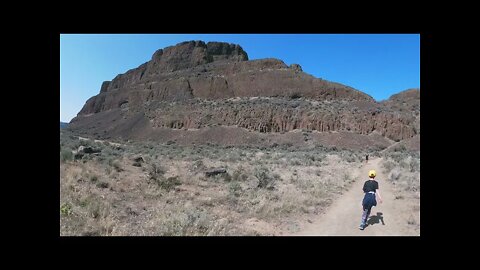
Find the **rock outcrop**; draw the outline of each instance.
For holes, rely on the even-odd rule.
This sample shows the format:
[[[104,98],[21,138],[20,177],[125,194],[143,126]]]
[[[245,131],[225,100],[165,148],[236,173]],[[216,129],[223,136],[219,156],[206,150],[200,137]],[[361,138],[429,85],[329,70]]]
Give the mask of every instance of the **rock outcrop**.
[[[127,103],[130,107],[141,107],[144,103],[152,101],[183,101],[194,98],[211,99],[264,96],[288,97],[295,96],[321,100],[344,99],[374,101],[371,97],[352,88],[339,84],[318,79],[303,72],[299,64],[293,64],[289,67],[279,59],[265,59],[249,61],[246,52],[238,45],[216,42],[190,41],[156,51],[150,61],[115,77],[112,81],[107,81],[102,84],[99,94],[89,99],[78,115],[81,116],[121,107]]]
[[[399,140],[412,137],[417,133],[414,127],[416,117],[396,114],[380,104],[371,103],[367,108],[360,108],[348,102],[336,101],[327,104],[313,101],[299,100],[294,101],[275,98],[256,98],[252,99],[239,99],[216,101],[197,101],[179,104],[164,103],[152,110],[147,110],[146,115],[154,129],[159,127],[181,129],[198,129],[217,125],[236,126],[260,132],[288,132],[295,129],[314,130],[322,132],[341,131],[348,131],[360,134],[369,134],[374,131],[394,140]]]
[[[282,60],[272,59],[248,60],[248,55],[239,45],[217,42],[188,41],[156,51],[150,61],[115,77],[112,81],[107,81],[102,84],[99,94],[89,99],[77,116],[71,121],[70,128],[80,130],[98,137],[103,137],[124,135],[130,137],[144,139],[146,135],[142,135],[141,130],[162,128],[179,129],[198,129],[215,126],[235,126],[263,133],[274,132],[287,132],[297,129],[314,130],[322,132],[345,131],[360,134],[369,134],[374,131],[390,139],[397,141],[413,137],[420,132],[419,121],[419,90],[411,90],[392,96],[389,100],[379,103],[366,94],[347,86],[313,77],[303,71],[300,65],[294,64],[287,66]]]

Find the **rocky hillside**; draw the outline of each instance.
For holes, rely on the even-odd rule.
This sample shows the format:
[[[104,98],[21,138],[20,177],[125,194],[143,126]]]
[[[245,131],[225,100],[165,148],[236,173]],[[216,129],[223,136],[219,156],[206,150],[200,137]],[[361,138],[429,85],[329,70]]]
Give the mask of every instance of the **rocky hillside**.
[[[299,129],[310,131],[329,132],[339,131],[367,135],[375,131],[388,139],[397,141],[414,137],[420,132],[419,121],[419,90],[409,90],[393,96],[388,100],[380,103],[364,93],[344,85],[316,78],[302,71],[301,65],[295,64],[288,66],[282,61],[277,59],[263,59],[249,61],[247,53],[238,45],[216,42],[189,41],[159,50],[154,53],[150,61],[115,77],[112,81],[107,81],[102,84],[99,94],[89,99],[77,116],[71,121],[70,128],[97,137],[118,137],[138,139],[155,139],[161,130],[182,129],[203,129],[218,126],[226,126],[242,128],[261,133],[281,133]]]

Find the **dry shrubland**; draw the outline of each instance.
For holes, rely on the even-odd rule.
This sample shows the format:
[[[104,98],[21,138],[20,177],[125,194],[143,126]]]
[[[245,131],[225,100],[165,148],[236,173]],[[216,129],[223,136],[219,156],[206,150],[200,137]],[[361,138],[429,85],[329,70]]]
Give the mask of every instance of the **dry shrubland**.
[[[407,151],[404,146],[391,151],[387,151],[382,154],[383,158],[382,168],[384,175],[387,175],[387,181],[391,182],[394,186],[395,200],[403,200],[410,205],[411,210],[415,215],[411,215],[406,222],[410,225],[415,227],[416,230],[420,231],[420,206],[420,156],[419,152]]]
[[[113,145],[107,142],[95,142],[91,140],[80,140],[67,130],[61,130],[60,149],[60,211],[61,235],[152,235],[156,236],[175,235],[265,235],[274,234],[279,227],[295,230],[296,219],[305,215],[321,213],[338,196],[344,192],[356,178],[351,169],[360,167],[365,153],[319,147],[300,150],[287,145],[272,148],[224,147],[216,145],[180,146],[170,143],[161,144],[150,142],[125,142],[121,145]],[[82,146],[97,149],[98,153],[79,156],[72,152]],[[225,168],[227,173],[207,177],[204,172],[217,167]]]

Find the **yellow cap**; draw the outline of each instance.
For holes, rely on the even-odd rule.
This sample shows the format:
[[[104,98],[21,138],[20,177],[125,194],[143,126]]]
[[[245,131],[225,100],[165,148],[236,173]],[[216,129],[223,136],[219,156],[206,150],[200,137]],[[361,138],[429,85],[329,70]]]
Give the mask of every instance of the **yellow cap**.
[[[374,170],[370,170],[368,174],[370,178],[371,177],[375,177],[376,175],[376,171]]]

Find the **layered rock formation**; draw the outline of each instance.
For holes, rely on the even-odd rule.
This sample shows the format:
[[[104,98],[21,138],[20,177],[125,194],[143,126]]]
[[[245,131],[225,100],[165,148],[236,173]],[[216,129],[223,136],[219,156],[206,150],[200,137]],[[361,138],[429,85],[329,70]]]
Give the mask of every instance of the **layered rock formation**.
[[[236,98],[238,99],[215,101],[195,100],[178,104],[163,103],[157,107],[146,110],[147,119],[152,119],[151,123],[152,127],[197,129],[217,125],[236,126],[262,132],[287,132],[295,129],[316,130],[321,132],[340,131],[348,131],[360,134],[369,134],[374,131],[394,140],[399,140],[412,137],[417,133],[414,127],[416,117],[398,114],[379,104],[372,103],[365,107],[358,106],[354,103],[343,101],[333,101],[328,103],[305,100],[288,100],[276,98]]]
[[[350,87],[316,78],[303,72],[301,66],[297,64],[287,65],[279,59],[264,59],[249,61],[247,53],[238,45],[216,42],[188,41],[155,52],[150,61],[141,65],[102,84],[99,94],[89,99],[76,118],[71,121],[71,128],[98,136],[118,136],[145,139],[139,130],[152,129],[200,129],[215,126],[235,126],[263,133],[276,132],[288,132],[296,129],[315,130],[322,132],[345,131],[361,134],[369,134],[374,131],[386,137],[397,141],[413,137],[419,133],[419,90],[411,90],[393,97],[387,101],[378,103],[369,96]]]

